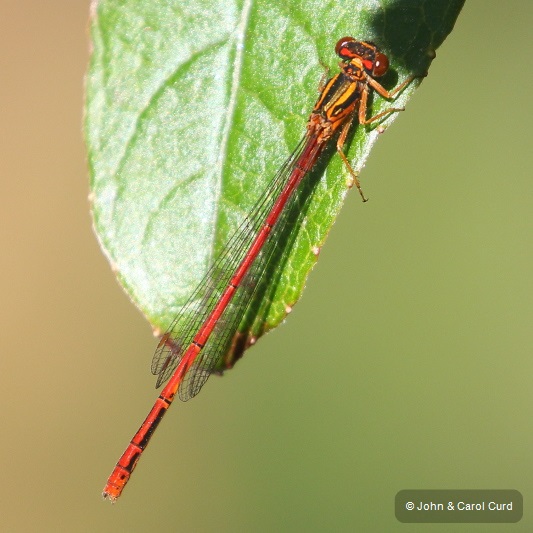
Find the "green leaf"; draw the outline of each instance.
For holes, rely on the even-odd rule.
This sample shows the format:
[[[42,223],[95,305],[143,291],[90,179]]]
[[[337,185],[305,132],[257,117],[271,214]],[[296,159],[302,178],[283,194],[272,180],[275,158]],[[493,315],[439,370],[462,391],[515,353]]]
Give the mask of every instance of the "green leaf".
[[[338,60],[333,50],[338,38],[348,35],[375,42],[390,58],[391,70],[380,82],[390,90],[411,74],[426,73],[436,49],[451,30],[464,0],[269,1],[183,0],[148,2],[140,0],[103,0],[93,5],[91,32],[93,47],[87,82],[85,127],[90,170],[94,226],[102,247],[126,292],[157,331],[165,330],[228,239],[305,131],[306,121],[316,99],[325,63],[336,73]],[[275,263],[268,268],[267,280],[242,326],[245,344],[229,357],[228,366],[241,349],[281,321],[300,296],[308,274],[347,193],[345,169],[333,151],[319,163],[299,197],[299,211],[293,215],[294,225],[283,233]],[[350,142],[348,154],[356,171],[362,168],[379,129],[358,127]],[[413,82],[394,104],[402,107],[420,82]],[[369,116],[390,105],[374,95]],[[390,116],[381,125],[388,125],[396,116]]]

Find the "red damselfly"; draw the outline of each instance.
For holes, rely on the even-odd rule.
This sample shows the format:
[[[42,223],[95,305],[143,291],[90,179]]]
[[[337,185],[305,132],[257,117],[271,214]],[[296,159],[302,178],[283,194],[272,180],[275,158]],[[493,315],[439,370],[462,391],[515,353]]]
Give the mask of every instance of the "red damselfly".
[[[275,176],[200,283],[161,339],[153,357],[152,372],[158,376],[157,387],[169,380],[143,423],[120,458],[108,480],[103,492],[103,497],[115,501],[120,496],[150,438],[178,392],[181,400],[187,400],[195,396],[230,348],[254,291],[264,271],[272,248],[273,230],[277,227],[302,180],[308,175],[330,141],[337,135],[336,148],[361,196],[366,201],[357,176],[343,152],[343,147],[352,124],[367,125],[401,109],[391,107],[367,119],[368,98],[372,90],[385,99],[392,99],[416,77],[411,76],[390,92],[374,79],[386,73],[389,65],[387,57],[372,43],[345,37],[338,41],[335,50],[340,59],[340,72],[326,82],[309,118],[305,135],[294,151]]]

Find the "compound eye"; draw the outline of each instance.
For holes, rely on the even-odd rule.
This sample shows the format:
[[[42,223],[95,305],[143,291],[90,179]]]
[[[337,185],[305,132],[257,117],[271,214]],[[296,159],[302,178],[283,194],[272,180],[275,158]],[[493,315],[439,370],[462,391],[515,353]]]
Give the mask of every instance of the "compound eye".
[[[349,59],[354,57],[353,53],[350,49],[349,44],[356,40],[352,37],[347,36],[340,39],[337,43],[335,47],[335,53],[340,57],[344,59]]]
[[[372,71],[373,75],[377,77],[383,76],[387,71],[389,67],[389,62],[387,56],[384,54],[377,52],[375,56],[374,65]]]

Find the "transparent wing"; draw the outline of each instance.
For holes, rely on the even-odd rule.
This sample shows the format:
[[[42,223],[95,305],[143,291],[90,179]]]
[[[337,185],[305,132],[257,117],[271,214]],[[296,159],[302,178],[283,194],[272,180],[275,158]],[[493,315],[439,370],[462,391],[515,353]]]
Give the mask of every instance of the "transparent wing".
[[[308,138],[304,137],[291,155],[282,166],[254,206],[238,228],[160,340],[152,360],[152,373],[158,376],[156,387],[160,386],[170,378],[193,339],[220,299],[236,269],[246,256],[250,246],[288,180],[302,152],[309,142]],[[179,389],[180,398],[185,401],[195,396],[229,348],[235,333],[268,263],[272,247],[268,244],[273,241],[272,234],[233,297],[197,358],[188,371]],[[311,153],[310,159],[315,159],[322,147],[315,142],[317,153]]]

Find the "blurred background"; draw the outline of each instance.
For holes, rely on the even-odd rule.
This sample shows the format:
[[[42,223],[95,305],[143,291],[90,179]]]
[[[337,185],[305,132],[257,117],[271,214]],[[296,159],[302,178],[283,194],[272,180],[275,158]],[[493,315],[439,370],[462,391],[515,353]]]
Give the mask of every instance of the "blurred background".
[[[492,525],[490,531],[532,531],[533,525],[532,318],[532,174],[530,36],[533,19],[533,3],[468,1],[452,34],[439,50],[428,77],[403,114],[376,146],[361,178],[372,201],[363,207],[357,194],[351,193],[310,278],[303,298],[284,325],[257,344],[223,379],[213,377],[193,403],[174,405],[117,506],[102,503],[100,493],[113,465],[156,397],[149,365],[155,342],[148,324],[121,291],[93,236],[87,200],[88,179],[81,131],[84,75],[88,58],[88,2],[59,0],[40,2],[4,0],[0,8],[0,60],[0,417],[0,530],[5,531],[258,531],[418,531],[421,527],[401,524],[394,518],[394,496],[399,490],[418,488],[518,489],[524,495],[524,515],[521,523]],[[487,525],[453,525],[453,531],[487,531]],[[424,531],[444,526],[426,525]]]

